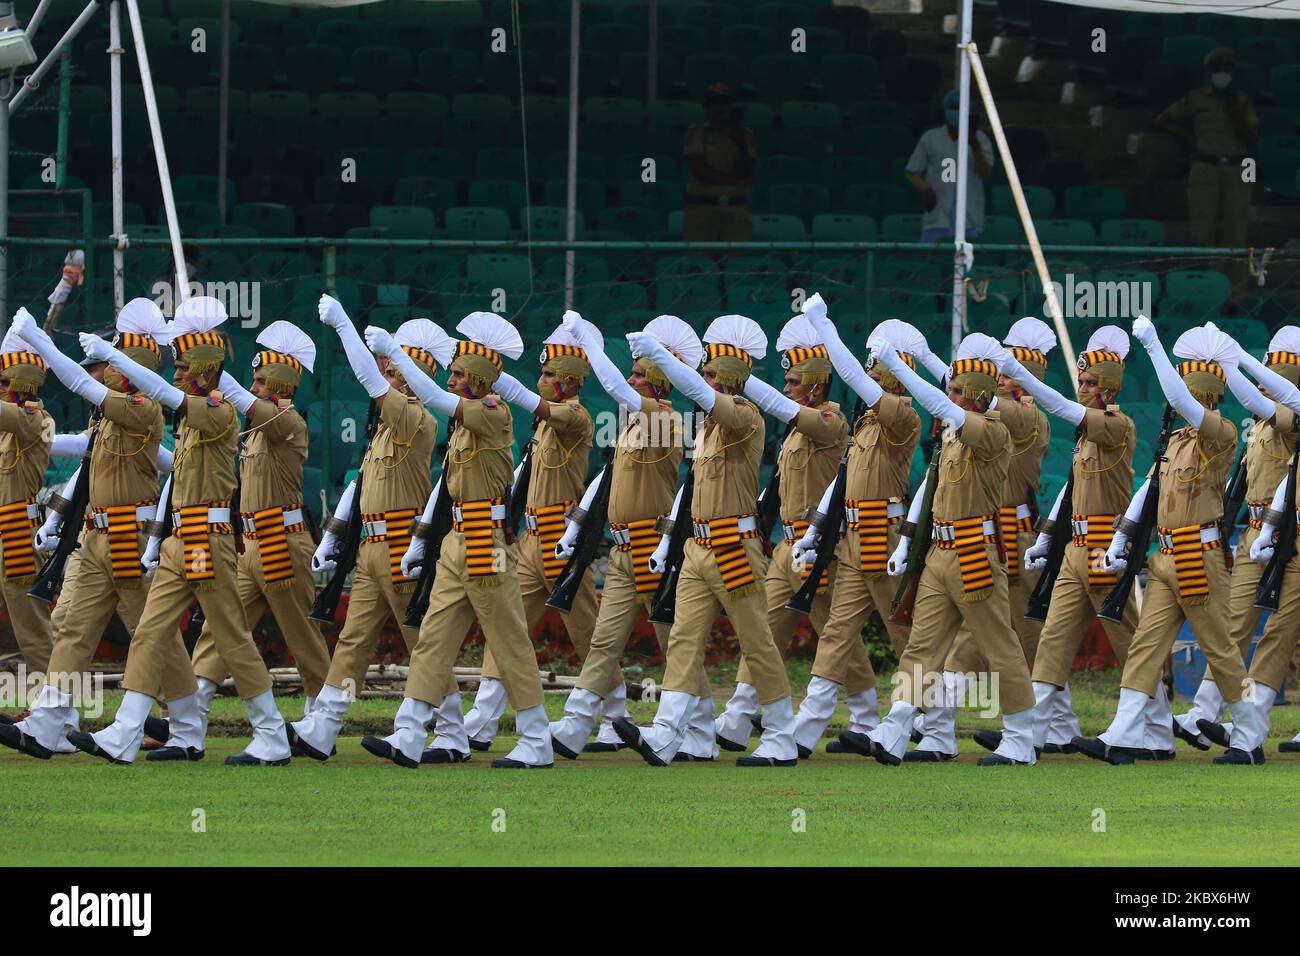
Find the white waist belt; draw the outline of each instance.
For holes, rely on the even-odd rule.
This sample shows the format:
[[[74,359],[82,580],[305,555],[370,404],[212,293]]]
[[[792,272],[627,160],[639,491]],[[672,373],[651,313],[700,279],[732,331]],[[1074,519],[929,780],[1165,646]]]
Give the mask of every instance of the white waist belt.
[[[157,504],[138,506],[136,510],[136,519],[137,523],[153,520],[157,510]],[[107,513],[96,511],[93,514],[93,525],[96,529],[107,530],[109,526],[109,517]]]
[[[632,539],[630,529],[611,529],[611,533],[613,540],[616,545],[623,546],[629,545]]]
[[[886,514],[886,518],[901,518],[908,512],[905,503],[891,501],[887,503]],[[859,522],[859,508],[856,506],[845,506],[844,519],[845,525]],[[840,530],[844,530],[843,526]]]
[[[741,533],[747,532],[756,531],[758,527],[756,517],[751,515],[738,518],[737,523],[737,531]],[[709,522],[693,522],[693,527],[694,535],[699,538],[711,538]]]
[[[27,517],[31,520],[36,520],[39,516],[38,504],[34,503],[30,503],[26,505]]]
[[[955,540],[955,528],[952,526],[942,526],[936,525],[932,527],[932,540],[952,541]],[[995,534],[995,526],[994,521],[986,518],[983,522],[983,534],[986,536]]]
[[[221,508],[209,508],[207,511],[207,524],[218,524],[229,523],[231,519],[231,511],[229,507]],[[178,510],[172,510],[173,526],[180,528],[181,524],[181,512]]]
[[[494,521],[504,520],[506,516],[506,508],[505,504],[495,504],[491,506],[491,519]],[[462,508],[458,505],[453,505],[452,509],[454,521],[459,522],[464,521]]]
[[[301,508],[297,508],[283,512],[283,526],[288,527],[305,521],[304,516]],[[254,533],[257,531],[255,519],[247,516],[242,516],[242,523],[244,531]]]
[[[1218,541],[1220,536],[1217,526],[1200,528],[1200,539],[1202,543],[1206,543]],[[1161,533],[1158,533],[1159,544],[1161,548],[1170,551],[1174,548],[1172,536]]]
[[[1029,504],[1021,504],[1016,506],[1016,518],[1019,520],[1031,517],[1031,510]]]
[[[1264,517],[1264,513],[1269,509],[1270,504],[1259,504],[1257,505],[1248,505],[1248,511],[1250,520],[1262,521]]]

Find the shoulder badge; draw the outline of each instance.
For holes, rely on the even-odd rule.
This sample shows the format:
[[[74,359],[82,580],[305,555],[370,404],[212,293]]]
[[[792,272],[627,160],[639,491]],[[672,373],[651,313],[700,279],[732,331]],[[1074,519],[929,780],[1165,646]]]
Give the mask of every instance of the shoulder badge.
[[[491,395],[483,397],[482,404],[485,408],[492,409],[496,409],[499,405]]]
[[[143,407],[144,399],[139,393],[129,395],[128,398],[130,404],[136,407]]]
[[[834,412],[830,410],[826,410],[822,412],[822,418],[828,421],[833,420],[835,416]]]
[[[743,405],[748,404],[746,400],[742,397],[738,395],[733,396],[734,403],[738,405]]]
[[[211,407],[218,407],[221,403],[221,398],[214,393],[209,393],[206,398],[206,402]]]

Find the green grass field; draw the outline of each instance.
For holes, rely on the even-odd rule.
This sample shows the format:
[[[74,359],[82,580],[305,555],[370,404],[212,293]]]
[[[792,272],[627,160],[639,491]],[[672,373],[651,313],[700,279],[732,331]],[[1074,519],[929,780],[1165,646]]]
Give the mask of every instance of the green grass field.
[[[464,765],[406,770],[366,754],[355,735],[339,740],[339,756],[324,765],[298,758],[289,768],[227,768],[220,761],[243,746],[242,703],[224,697],[216,702],[208,758],[198,764],[114,766],[80,755],[39,762],[4,749],[0,755],[0,825],[11,861],[27,864],[95,865],[655,864],[1136,865],[1292,864],[1300,852],[1295,813],[1300,759],[1276,754],[1276,742],[1300,730],[1300,706],[1277,708],[1263,768],[1218,767],[1182,744],[1174,762],[1114,768],[1079,757],[1047,757],[1035,768],[978,768],[974,762],[983,751],[968,741],[955,763],[887,768],[851,755],[818,755],[794,769],[740,770],[726,754],[720,762],[651,769],[630,752],[558,762],[554,771],[492,772],[488,761],[513,745],[506,737]],[[1077,675],[1073,696],[1086,732],[1101,731],[1113,712],[1117,674]],[[346,733],[389,732],[396,701],[365,700],[354,706]],[[995,723],[962,713],[961,734]],[[792,684],[805,686],[808,664],[791,663]],[[300,715],[301,697],[280,699],[286,717]],[[729,690],[727,671],[714,673],[720,704]],[[648,722],[654,705],[633,703],[633,717]],[[547,708],[558,715],[563,697],[548,694]],[[843,707],[831,731],[843,726]]]

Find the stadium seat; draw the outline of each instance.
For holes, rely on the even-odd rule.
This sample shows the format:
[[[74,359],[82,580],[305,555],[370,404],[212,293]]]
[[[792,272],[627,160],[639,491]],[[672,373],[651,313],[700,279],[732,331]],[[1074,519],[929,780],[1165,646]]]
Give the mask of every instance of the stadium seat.
[[[588,220],[595,221],[606,206],[606,189],[602,182],[579,178],[576,183],[576,206]],[[560,178],[548,180],[545,186],[543,201],[545,205],[558,206],[567,206],[567,179]]]
[[[640,238],[663,225],[663,218],[652,210],[641,207],[631,207],[621,206],[604,208],[599,214],[597,224],[599,229],[614,229],[628,233],[636,238]]]
[[[366,207],[356,203],[328,202],[309,205],[304,210],[304,233],[311,236],[337,236],[346,234],[348,230],[364,225],[368,220],[368,211]]]
[[[297,90],[281,90],[267,91],[263,90],[250,93],[248,97],[249,111],[251,115],[296,125],[310,112],[311,102],[308,93]]]
[[[435,230],[435,219],[433,211],[421,206],[379,206],[371,209],[369,220],[372,227],[386,230],[386,234],[394,238],[414,238],[425,239],[433,237]]]
[[[577,160],[577,173],[580,178],[600,182],[606,181],[605,159],[601,153],[580,150]],[[566,179],[568,174],[568,148],[549,153],[544,157],[542,165],[542,178],[547,180]]]
[[[336,17],[320,22],[316,29],[315,42],[322,45],[348,50],[375,43],[376,31],[373,25],[367,22]]]
[[[682,77],[687,96],[693,99],[701,98],[705,90],[715,82],[722,81],[732,85],[738,85],[748,79],[749,74],[744,61],[740,57],[728,54],[716,53],[695,53],[685,57],[683,65],[684,71]]]
[[[688,255],[670,255],[660,257],[655,260],[654,275],[657,280],[685,277],[712,276],[716,274],[717,269],[712,257]]]
[[[806,219],[830,207],[830,193],[826,187],[810,183],[792,183],[771,184],[764,192],[761,207],[774,213],[781,213],[793,215]]]
[[[1300,110],[1300,65],[1290,64],[1271,67],[1269,74],[1269,83],[1275,99],[1279,107],[1286,108],[1294,113]]]
[[[844,190],[843,207],[847,212],[873,215],[878,221],[885,216],[902,213],[917,206],[919,202],[910,195],[911,191],[902,185],[875,183],[854,184]],[[912,241],[920,237],[920,227],[907,241]]]
[[[860,152],[865,155],[883,160],[896,159],[907,159],[914,149],[917,139],[906,126],[890,124],[869,124],[861,125],[851,124],[844,139],[849,149]]]
[[[773,54],[763,54],[753,57],[751,83],[759,100],[773,105],[802,99],[810,80],[810,64],[806,54],[785,52]]]
[[[443,214],[445,210],[457,202],[457,191],[455,183],[451,180],[432,177],[402,177],[394,184],[393,201],[396,206],[421,206],[431,209],[437,215]]]
[[[1228,299],[1231,293],[1231,283],[1227,275],[1221,272],[1197,270],[1175,270],[1165,274],[1164,291],[1167,297],[1201,300],[1216,308]]]
[[[580,134],[581,141],[607,155],[630,150],[638,150],[644,143],[646,116],[646,107],[641,101],[616,97],[592,97],[582,104],[583,118]]]
[[[426,49],[417,56],[417,69],[420,86],[425,91],[453,95],[460,91],[467,80],[478,77],[481,73],[479,57],[467,48],[459,47],[447,49]]]
[[[769,183],[806,182],[815,182],[817,178],[817,166],[812,160],[796,156],[777,155],[763,158],[757,170],[762,182]]]
[[[936,60],[924,57],[904,56],[881,61],[881,73],[885,89],[889,98],[901,103],[916,104],[930,103],[944,79],[943,69]]]
[[[823,213],[813,217],[812,221],[811,236],[814,241],[867,241],[877,239],[878,231],[875,220],[871,216],[841,213]]]
[[[726,260],[726,272],[725,277],[728,284],[757,281],[770,277],[779,284],[784,284],[788,270],[785,261],[776,256],[759,256],[741,255],[731,257]]]
[[[285,75],[293,77],[294,88],[314,91],[332,89],[348,68],[348,61],[343,49],[316,43],[291,45],[284,51],[283,68]]]
[[[436,125],[445,120],[450,114],[450,104],[446,97],[441,94],[421,91],[396,91],[388,93],[384,101],[386,112],[390,117],[405,120],[413,124],[423,124]]]
[[[649,301],[646,288],[636,282],[618,282],[612,284],[575,291],[583,308],[591,310],[595,319],[596,314],[602,317],[620,313],[645,311],[649,309]]]
[[[861,54],[829,54],[821,58],[821,78],[826,97],[831,102],[847,106],[857,103],[874,91],[880,82],[880,66],[874,57]]]
[[[820,172],[820,183],[829,189],[839,191],[853,184],[883,181],[883,164],[878,160],[860,156],[848,155],[834,155],[822,160]]]
[[[1055,210],[1055,196],[1051,189],[1041,186],[1022,186],[1022,190],[1032,218],[1050,218]],[[993,187],[991,191],[993,210],[1000,215],[1013,217],[1018,215],[1010,185],[999,185]]]
[[[468,194],[468,205],[478,207],[495,207],[505,210],[513,223],[523,226],[522,211],[528,200],[524,184],[516,181],[492,179],[477,179],[470,184]]]
[[[567,212],[564,207],[534,206],[527,209],[528,231],[533,239],[562,239],[566,238],[567,222]],[[575,236],[580,238],[584,229],[584,216],[579,209],[575,214]]]
[[[273,203],[242,203],[233,207],[230,220],[235,224],[248,226],[257,230],[261,236],[272,237],[292,236],[296,234],[294,210],[289,206]]]
[[[1007,244],[1025,244],[1026,238],[1021,223],[1018,217],[1014,215],[987,215],[985,219],[984,227],[979,237],[984,243]]]
[[[688,102],[664,100],[656,100],[647,105],[648,136],[647,145],[652,155],[658,151],[666,151],[667,156],[680,157],[686,129],[691,125],[703,124],[705,120],[704,108],[697,102]]]
[[[1279,136],[1261,136],[1257,145],[1259,160],[1259,181],[1268,191],[1295,198],[1300,198],[1296,183],[1296,170],[1300,168],[1300,134]]]
[[[523,157],[519,150],[505,147],[495,146],[479,150],[474,165],[474,174],[477,179],[500,180],[522,180],[525,173]]]
[[[921,215],[913,213],[904,213],[886,215],[881,218],[881,239],[887,241],[918,242],[922,231],[921,222]]]
[[[1044,245],[1094,245],[1098,239],[1092,223],[1081,219],[1062,218],[1036,221],[1034,225],[1040,242]]]
[[[176,212],[181,227],[184,232],[193,232],[205,226],[217,225],[219,221],[218,207],[215,202],[187,201],[176,203]],[[160,206],[156,216],[157,221],[165,222],[165,212]]]
[[[525,255],[502,253],[470,254],[466,259],[466,276],[471,283],[476,285],[499,286],[506,289],[525,290],[532,285],[529,258]]]
[[[806,231],[803,219],[793,215],[760,213],[752,215],[752,233],[754,241],[801,241],[806,239]]]
[[[1164,244],[1166,236],[1165,229],[1160,221],[1149,219],[1108,219],[1100,225],[1099,237],[1102,245],[1118,245],[1155,246]]]
[[[1118,219],[1123,217],[1126,207],[1126,199],[1122,190],[1104,186],[1071,186],[1064,189],[1063,200],[1064,215],[1069,218],[1087,220],[1095,226],[1107,219]]]
[[[1203,64],[1205,57],[1211,50],[1220,45],[1214,37],[1201,35],[1175,35],[1162,38],[1161,58],[1164,62],[1190,65],[1199,69]]]
[[[1244,62],[1254,64],[1266,69],[1274,66],[1292,64],[1297,61],[1297,51],[1289,39],[1281,36],[1260,35],[1242,37],[1236,43],[1236,49],[1239,60],[1238,67]]]
[[[680,277],[655,282],[656,308],[677,314],[692,312],[717,312],[721,306],[721,299],[716,281],[709,279]]]

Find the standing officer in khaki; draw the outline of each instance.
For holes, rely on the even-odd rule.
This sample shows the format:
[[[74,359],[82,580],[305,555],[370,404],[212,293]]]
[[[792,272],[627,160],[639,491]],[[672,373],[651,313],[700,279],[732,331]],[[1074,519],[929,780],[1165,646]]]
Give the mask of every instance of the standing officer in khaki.
[[[1160,466],[1157,523],[1160,549],[1149,561],[1149,577],[1138,627],[1125,662],[1116,717],[1098,738],[1076,737],[1072,742],[1084,755],[1113,764],[1131,764],[1137,759],[1157,759],[1174,755],[1173,735],[1152,748],[1147,724],[1171,729],[1172,717],[1167,700],[1157,693],[1166,659],[1184,620],[1190,624],[1234,718],[1233,745],[1249,753],[1261,745],[1266,725],[1251,702],[1244,698],[1246,672],[1239,650],[1230,642],[1226,607],[1231,590],[1219,532],[1225,479],[1236,447],[1237,429],[1216,410],[1230,373],[1247,388],[1251,387],[1236,369],[1238,347],[1226,334],[1206,328],[1190,329],[1175,342],[1174,353],[1186,359],[1174,370],[1149,319],[1141,316],[1134,322],[1133,334],[1150,354],[1163,394],[1188,425],[1172,434]],[[1123,570],[1128,538],[1151,488],[1149,478],[1131,501],[1104,559],[1107,569]]]
[[[312,559],[313,572],[332,571],[352,507],[361,508],[364,533],[358,550],[347,614],[314,709],[288,728],[295,752],[323,761],[334,753],[343,718],[363,683],[382,628],[392,615],[401,623],[418,580],[406,577],[400,563],[411,540],[412,527],[431,491],[430,462],[437,436],[437,420],[425,409],[397,365],[387,355],[375,360],[338,300],[324,294],[317,307],[321,321],[336,330],[351,368],[372,402],[379,405],[379,424],[361,463],[361,499],[355,502],[355,484],[345,490]],[[451,357],[452,339],[428,319],[413,319],[401,325],[390,341],[407,362],[431,375]],[[401,629],[409,650],[415,647],[415,633]],[[457,689],[449,673],[443,696]]]
[[[518,769],[553,767],[553,754],[542,697],[541,684],[517,579],[517,549],[503,524],[514,465],[512,416],[508,404],[490,390],[501,371],[503,356],[517,360],[524,347],[516,329],[494,313],[476,312],[463,319],[456,328],[466,339],[457,342],[447,389],[438,388],[395,351],[383,330],[366,329],[371,348],[401,364],[421,399],[459,424],[450,438],[444,480],[452,503],[453,527],[443,540],[430,600],[411,659],[405,697],[396,715],[393,734],[386,739],[366,738],[366,750],[410,768],[419,764],[431,721],[459,700],[458,693],[447,699],[454,663],[470,626],[476,617],[499,669],[510,704],[515,708],[519,742],[506,757],[493,760],[492,767]],[[468,759],[468,752],[457,751],[441,762]]]
[[[86,516],[72,516],[66,534],[81,534],[76,567],[69,561],[55,614],[51,616],[55,637],[47,681],[33,703],[31,715],[17,726],[24,736],[18,742],[21,751],[45,760],[54,753],[76,753],[66,735],[78,729],[79,714],[73,702],[83,691],[94,651],[115,609],[133,634],[150,586],[139,561],[145,540],[144,526],[154,517],[157,501],[157,457],[164,424],[160,403],[144,396],[115,368],[105,366],[104,382],[96,381],[78,362],[64,355],[25,309],[20,309],[12,325],[14,333],[28,342],[67,387],[100,411],[89,474],[89,507]],[[141,298],[130,301],[116,319],[117,343],[124,353],[153,372],[161,362],[160,336],[166,339],[166,322],[154,302]],[[183,655],[168,659],[162,675],[161,699],[174,700],[186,696],[192,673]],[[186,721],[182,703],[174,715],[181,726]]]
[[[846,731],[840,735],[845,745],[890,766],[901,763],[919,707],[935,705],[935,680],[958,630],[964,623],[996,678],[1004,731],[998,751],[980,760],[981,765],[1035,763],[1032,741],[1033,699],[1023,649],[1010,625],[1007,577],[996,551],[995,522],[1011,456],[1011,437],[998,412],[996,358],[1002,347],[988,335],[973,333],[960,343],[950,370],[947,395],[925,382],[905,363],[886,339],[868,341],[868,348],[945,427],[932,510],[934,543],[921,575],[915,601],[911,636],[899,664],[891,709],[879,727],[864,735]],[[910,539],[902,538],[889,563],[891,575],[904,571]]]
[[[738,107],[734,105],[729,87],[716,82],[708,89],[704,103],[707,119],[705,124],[691,126],[686,130],[683,151],[688,167],[683,224],[683,238],[688,241],[747,241],[751,238],[752,220],[748,196],[753,184],[756,153],[754,134],[744,123]]]
[[[785,607],[811,574],[811,561],[797,567],[792,558],[793,545],[809,530],[808,516],[815,512],[823,490],[834,481],[848,441],[848,423],[839,404],[827,400],[832,378],[832,362],[821,333],[805,314],[789,319],[778,336],[777,347],[785,373],[784,394],[752,375],[745,382],[745,395],[765,412],[788,426],[777,460],[783,540],[774,548],[765,578],[768,624],[783,660],[802,615]],[[746,751],[758,708],[757,691],[743,654],[737,671],[736,688],[715,726],[719,746],[730,751]],[[824,575],[808,616],[817,635],[825,633],[835,578],[834,564]],[[858,668],[857,679],[862,681],[871,668]],[[806,748],[797,747],[800,756],[807,756]]]
[[[1291,357],[1300,352],[1300,328],[1286,325],[1273,336],[1264,364],[1242,350],[1239,364],[1261,382],[1261,389],[1248,409],[1255,417],[1246,439],[1245,463],[1247,482],[1246,496],[1250,522],[1239,538],[1231,574],[1228,618],[1230,639],[1245,658],[1262,612],[1254,604],[1264,567],[1249,557],[1276,488],[1286,475],[1296,446],[1300,418],[1283,400],[1295,393],[1300,377],[1300,367]],[[1207,674],[1198,687],[1191,709],[1175,718],[1174,734],[1198,749],[1207,750],[1210,742],[1198,729],[1198,720],[1218,722],[1224,700],[1212,675]]]
[[[1064,487],[1047,520],[1041,522],[1037,541],[1025,551],[1025,568],[1040,571],[1045,567],[1055,522],[1070,520],[1073,532],[1053,589],[1032,672],[1035,699],[1034,746],[1042,753],[1073,753],[1072,738],[1081,734],[1073,708],[1068,684],[1073,660],[1085,631],[1117,581],[1117,575],[1101,568],[1100,560],[1111,543],[1115,522],[1131,496],[1136,428],[1131,418],[1115,403],[1122,382],[1129,341],[1127,333],[1115,326],[1103,326],[1094,332],[1077,361],[1078,402],[1067,398],[1028,372],[1010,353],[1000,360],[1002,374],[1022,383],[1042,409],[1076,427],[1071,515],[1059,514]],[[1138,619],[1135,595],[1131,596],[1122,623],[1102,622],[1117,660],[1123,666]],[[982,746],[997,747],[998,734],[982,730],[974,736]]]
[[[518,576],[530,637],[543,616],[552,587],[567,562],[554,551],[565,529],[565,519],[583,496],[594,432],[592,418],[580,401],[579,392],[591,368],[581,343],[562,325],[544,341],[537,393],[527,388],[510,374],[502,371],[493,385],[496,393],[533,416],[535,424],[525,513],[528,532],[519,546]],[[505,690],[490,650],[485,649],[479,686],[473,708],[464,717],[472,750],[489,750],[505,708]],[[594,572],[589,568],[575,597],[571,611],[563,615],[566,630],[580,660],[586,659],[597,614]],[[593,326],[590,335],[600,337]]]
[[[271,693],[271,679],[238,608],[236,558],[230,509],[235,483],[234,462],[238,439],[238,414],[217,388],[228,341],[219,329],[228,317],[219,299],[195,296],[179,304],[170,330],[177,380],[184,387],[176,387],[96,336],[82,334],[82,345],[90,357],[105,359],[145,395],[176,411],[177,435],[171,506],[175,533],[161,545],[161,557],[129,652],[123,684],[125,694],[112,725],[96,734],[70,733],[69,740],[80,749],[113,762],[132,762],[138,750],[156,689],[175,655],[185,655],[178,628],[181,617],[197,598],[211,627],[218,649],[234,676],[238,693],[245,699],[254,737],[245,751],[226,760],[233,765],[288,764],[289,750],[284,725]],[[168,702],[173,719],[171,746],[202,751],[204,726],[195,727],[196,686],[190,673],[184,695]]]
[[[223,371],[220,388],[248,423],[240,453],[240,501],[244,548],[238,559],[239,601],[250,631],[269,610],[302,676],[306,698],[305,713],[310,713],[329,669],[329,652],[318,625],[308,618],[316,594],[310,563],[314,545],[303,514],[302,469],[308,454],[307,425],[291,402],[305,371],[312,372],[317,349],[309,336],[292,324],[282,320],[271,323],[255,340],[265,348],[253,357],[254,376],[251,392]],[[193,669],[197,680],[199,705],[206,718],[212,699],[229,672],[221,660],[209,626],[205,623],[193,651]]]
[[[1000,377],[997,394],[1000,419],[1011,435],[1012,451],[998,513],[998,531],[1007,573],[1011,625],[1017,634],[1031,669],[1042,625],[1024,616],[1038,574],[1022,567],[1021,555],[1031,543],[1041,465],[1050,441],[1050,427],[1045,413],[1035,407],[1032,395],[1020,381],[1004,374]],[[960,630],[944,665],[943,676],[945,697],[941,706],[928,708],[918,728],[923,734],[917,752],[937,755],[912,759],[934,760],[957,756],[956,711],[967,684],[987,669],[967,628]],[[1055,333],[1039,319],[1026,317],[1014,323],[1004,340],[1004,347],[1023,364],[1019,366],[1022,378],[1040,381],[1046,376],[1047,355],[1056,345]],[[995,750],[1001,737],[994,731],[984,731],[993,742]]]
[[[26,593],[41,566],[32,541],[37,523],[36,493],[41,488],[54,432],[54,422],[36,395],[46,376],[48,364],[11,329],[0,343],[0,600],[8,609],[14,633],[29,673],[46,673],[53,644],[49,606],[28,597]]]
[[[1164,110],[1156,119],[1157,127],[1189,143],[1194,151],[1186,185],[1192,244],[1200,246],[1245,247],[1254,184],[1244,180],[1243,162],[1252,152],[1258,140],[1258,119],[1251,98],[1231,85],[1237,60],[1234,50],[1222,47],[1211,50],[1204,60],[1210,84],[1194,90]],[[1236,287],[1246,280],[1244,268],[1239,264],[1230,264]],[[1184,124],[1190,122],[1190,131]]]
[[[756,323],[741,315],[726,315],[715,320],[705,332],[705,362],[702,375],[678,360],[654,335],[639,331],[628,335],[634,357],[648,357],[682,393],[707,414],[695,446],[692,518],[695,537],[686,543],[676,596],[676,614],[669,640],[663,692],[653,726],[642,730],[626,718],[614,722],[616,733],[653,766],[669,764],[683,744],[685,732],[699,705],[698,684],[707,638],[720,606],[726,611],[748,661],[763,711],[763,736],[753,755],[737,758],[739,766],[794,766],[798,760],[793,735],[794,718],[786,671],[768,626],[764,580],[760,576],[763,560],[756,515],[758,468],[763,446],[764,424],[760,411],[739,394],[756,361],[767,349],[766,337]]]

